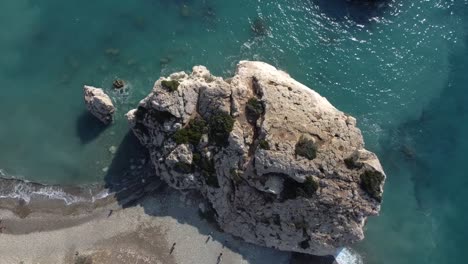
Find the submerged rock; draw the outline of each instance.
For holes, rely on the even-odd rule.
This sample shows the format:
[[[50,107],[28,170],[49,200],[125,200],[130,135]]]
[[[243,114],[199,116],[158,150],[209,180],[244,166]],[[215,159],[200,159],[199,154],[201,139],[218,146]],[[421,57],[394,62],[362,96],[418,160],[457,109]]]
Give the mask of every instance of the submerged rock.
[[[113,81],[113,87],[116,89],[120,89],[124,87],[125,85],[125,81],[120,79],[117,79]]]
[[[110,98],[102,89],[84,85],[84,97],[86,106],[89,112],[105,124],[109,124],[113,121],[113,117],[115,110],[115,108]]]
[[[249,242],[282,250],[301,252],[317,255],[330,255],[343,247],[364,239],[363,229],[367,216],[374,216],[379,213],[385,175],[376,155],[364,149],[363,138],[354,118],[338,110],[316,92],[291,78],[288,74],[262,62],[241,61],[237,67],[236,75],[227,81],[213,75],[203,66],[195,66],[191,74],[180,72],[158,80],[150,94],[140,102],[138,108],[130,111],[127,116],[135,134],[144,146],[149,149],[156,173],[172,187],[183,190],[192,189],[199,190],[207,200],[207,206],[214,209],[216,221],[222,229]],[[167,89],[168,82],[178,84],[176,89]]]
[[[180,13],[182,17],[189,17],[191,13],[190,7],[188,5],[184,4],[183,4],[180,9]]]
[[[253,33],[257,36],[267,36],[270,31],[269,27],[267,23],[264,19],[260,17],[256,17],[251,25],[251,29]]]

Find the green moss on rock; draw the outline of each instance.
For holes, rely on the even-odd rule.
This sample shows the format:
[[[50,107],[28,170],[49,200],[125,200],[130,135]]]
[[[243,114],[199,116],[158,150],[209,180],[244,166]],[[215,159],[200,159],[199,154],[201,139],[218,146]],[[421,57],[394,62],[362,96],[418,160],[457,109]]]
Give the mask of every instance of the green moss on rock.
[[[295,154],[301,156],[302,156],[310,160],[312,160],[316,158],[317,152],[317,147],[314,141],[311,139],[304,136],[301,136],[295,147]]]
[[[231,168],[230,170],[231,178],[235,183],[239,183],[242,182],[242,178],[238,170],[234,168]]]
[[[270,146],[268,141],[264,139],[262,139],[261,141],[260,139],[259,146],[260,148],[266,150],[270,150]]]
[[[219,112],[211,117],[209,121],[209,137],[211,142],[217,145],[222,147],[227,146],[229,136],[233,128],[235,120],[231,116],[231,115],[225,112]]]
[[[361,186],[369,195],[375,199],[380,202],[382,198],[381,188],[380,187],[384,179],[384,175],[381,173],[377,171],[373,170],[367,170],[362,174],[360,175],[361,185]]]
[[[247,120],[252,124],[255,124],[260,117],[264,112],[264,108],[263,103],[256,98],[255,97],[250,99],[249,99],[245,107]]]
[[[352,169],[356,168],[354,160],[352,157],[347,157],[349,158],[344,159],[344,162],[346,166],[348,169]]]
[[[199,169],[201,174],[205,180],[205,181],[207,185],[215,188],[219,188],[220,186],[219,185],[213,160],[210,160],[204,157],[198,153],[194,153],[193,155],[192,162],[195,167]]]
[[[161,83],[162,87],[163,87],[168,90],[172,92],[176,91],[178,88],[180,84],[177,80],[163,80]]]
[[[174,166],[174,170],[179,173],[186,174],[193,172],[193,170],[191,164],[186,163],[182,162],[177,162]]]
[[[196,118],[191,120],[186,128],[183,128],[177,131],[173,136],[174,141],[178,144],[190,144],[197,145],[200,141],[201,138],[203,134],[207,132],[207,125],[205,121],[201,118]]]
[[[319,187],[318,182],[315,181],[313,177],[306,177],[305,181],[303,184],[303,188],[308,196],[315,194]]]

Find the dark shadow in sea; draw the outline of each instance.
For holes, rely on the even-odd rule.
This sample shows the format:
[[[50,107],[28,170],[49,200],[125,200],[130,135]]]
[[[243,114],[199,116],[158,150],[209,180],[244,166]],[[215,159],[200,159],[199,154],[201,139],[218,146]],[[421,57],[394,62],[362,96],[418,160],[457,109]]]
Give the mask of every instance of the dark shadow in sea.
[[[99,136],[107,127],[95,117],[91,115],[88,111],[84,111],[78,118],[77,120],[76,127],[76,132],[78,136],[83,144],[86,144],[90,142]]]
[[[314,256],[305,254],[297,253],[293,253],[292,255],[290,264],[338,264],[333,256]]]
[[[134,206],[136,201],[142,197],[150,191],[156,190],[161,184],[159,178],[154,175],[154,171],[150,161],[148,152],[140,143],[136,137],[132,132],[128,132],[125,136],[118,148],[105,176],[105,187],[109,189],[109,191],[115,193],[117,199],[120,205],[125,208],[126,207]]]
[[[319,7],[319,11],[325,14],[332,19],[340,21],[349,19],[359,24],[363,24],[365,25],[371,23],[373,18],[377,17],[382,15],[386,8],[392,0],[311,0],[311,2]]]

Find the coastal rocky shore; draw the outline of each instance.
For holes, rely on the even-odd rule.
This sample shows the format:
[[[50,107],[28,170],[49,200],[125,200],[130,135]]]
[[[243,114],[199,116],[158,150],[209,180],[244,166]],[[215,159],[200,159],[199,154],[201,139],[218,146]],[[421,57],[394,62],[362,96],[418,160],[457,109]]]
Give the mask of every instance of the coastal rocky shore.
[[[293,79],[286,73],[262,62],[240,61],[234,76],[228,79],[214,76],[203,66],[194,67],[192,73],[178,72],[159,79],[148,96],[140,102],[137,108],[126,114],[134,133],[149,151],[156,174],[172,187],[181,190],[196,190],[202,194],[206,202],[199,205],[201,211],[215,220],[222,230],[252,243],[277,249],[319,255],[333,255],[338,249],[364,239],[363,230],[367,217],[378,215],[381,204],[385,174],[376,155],[365,149],[362,135],[356,124],[356,119],[338,110],[319,94]]]

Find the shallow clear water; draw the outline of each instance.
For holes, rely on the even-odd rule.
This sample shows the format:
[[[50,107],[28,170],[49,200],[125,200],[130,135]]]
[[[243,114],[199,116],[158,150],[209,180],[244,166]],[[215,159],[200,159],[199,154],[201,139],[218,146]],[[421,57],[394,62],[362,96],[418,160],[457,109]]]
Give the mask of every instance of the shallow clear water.
[[[290,0],[266,1],[164,0],[76,2],[53,0],[36,1],[9,0],[0,2],[0,82],[2,86],[0,98],[0,173],[45,183],[78,184],[103,181],[104,170],[113,160],[108,147],[119,145],[128,131],[122,115],[147,94],[157,78],[175,71],[190,70],[193,65],[204,64],[217,75],[230,76],[240,59],[263,60],[275,65],[328,98],[336,107],[357,117],[364,134],[368,148],[378,153],[388,175],[381,217],[369,220],[366,240],[355,247],[368,263],[463,263],[463,249],[468,248],[468,235],[464,227],[468,215],[464,195],[468,182],[464,172],[468,142],[463,136],[468,130],[467,93],[464,89],[467,82],[468,60],[466,29],[468,25],[467,1],[433,0],[417,1],[383,0],[374,5],[353,4],[343,0]],[[104,129],[86,115],[82,99],[82,84],[101,86],[109,91],[118,107],[117,121],[110,128]],[[130,82],[130,89],[123,94],[112,92],[111,83],[117,77]],[[252,30],[253,25],[265,30],[264,34],[255,34]]]

